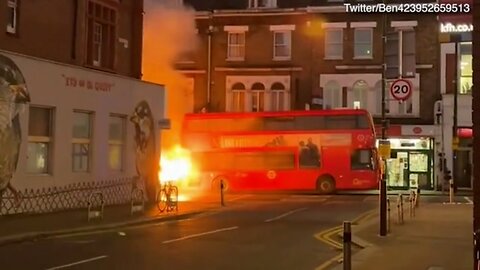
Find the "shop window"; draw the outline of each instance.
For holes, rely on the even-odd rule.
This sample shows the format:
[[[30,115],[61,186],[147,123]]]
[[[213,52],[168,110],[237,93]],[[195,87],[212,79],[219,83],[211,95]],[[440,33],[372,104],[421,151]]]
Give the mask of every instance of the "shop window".
[[[109,69],[113,69],[114,65],[116,44],[116,30],[117,12],[116,10],[101,4],[94,1],[88,1],[87,18],[87,64],[90,65]]]
[[[89,112],[85,112],[75,111],[73,115],[73,135],[72,144],[73,148],[72,159],[72,172],[89,172],[90,168],[91,148],[92,127],[93,117],[93,113]]]
[[[29,109],[28,143],[27,156],[27,172],[35,174],[46,174],[50,173],[51,168],[50,164],[53,140],[53,121],[54,109],[52,108],[39,107],[31,106]]]
[[[459,69],[458,73],[459,75],[458,94],[471,94],[473,82],[472,73],[473,75],[472,68],[472,45],[471,41],[466,43],[461,43],[459,46]]]
[[[123,168],[124,162],[125,144],[126,116],[116,115],[110,115],[109,132],[109,166],[111,170],[118,171],[122,171],[124,167]]]
[[[357,149],[352,153],[351,158],[351,169],[354,170],[373,170],[374,168],[374,164],[372,150],[370,149]]]

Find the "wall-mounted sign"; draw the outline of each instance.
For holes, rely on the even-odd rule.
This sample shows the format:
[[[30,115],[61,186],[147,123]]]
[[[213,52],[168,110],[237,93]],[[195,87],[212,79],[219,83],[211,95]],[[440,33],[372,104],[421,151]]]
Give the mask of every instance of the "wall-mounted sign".
[[[93,90],[101,92],[110,92],[115,84],[109,82],[92,80],[80,78],[76,76],[69,76],[62,74],[62,76],[65,80],[65,86],[67,87],[78,88],[83,88],[89,90]]]
[[[445,33],[449,33],[468,32],[472,32],[473,30],[473,25],[471,24],[461,24],[445,23],[441,23],[440,26],[440,32]]]

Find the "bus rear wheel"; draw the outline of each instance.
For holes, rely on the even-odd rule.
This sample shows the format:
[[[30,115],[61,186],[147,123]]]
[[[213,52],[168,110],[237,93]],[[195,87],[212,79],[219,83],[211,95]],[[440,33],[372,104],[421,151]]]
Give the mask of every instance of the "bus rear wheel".
[[[321,194],[330,194],[334,193],[335,189],[335,182],[333,178],[329,176],[321,176],[317,181],[317,191]]]

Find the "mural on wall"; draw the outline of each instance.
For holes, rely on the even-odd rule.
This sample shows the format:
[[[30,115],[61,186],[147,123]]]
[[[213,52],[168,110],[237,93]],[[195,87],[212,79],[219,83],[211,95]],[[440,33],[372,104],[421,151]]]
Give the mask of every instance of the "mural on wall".
[[[0,54],[0,150],[0,198],[7,189],[14,194],[17,204],[20,202],[20,195],[13,186],[11,181],[16,171],[19,157],[20,148],[22,140],[21,138],[20,115],[24,109],[26,104],[30,101],[30,96],[27,89],[24,77],[17,65],[9,58]]]
[[[145,180],[147,198],[152,202],[155,200],[156,193],[156,189],[158,185],[157,177],[158,173],[158,160],[156,154],[156,141],[154,119],[149,105],[145,100],[141,100],[136,106],[130,120],[134,124],[135,130],[136,158],[136,168],[138,176],[139,176]]]

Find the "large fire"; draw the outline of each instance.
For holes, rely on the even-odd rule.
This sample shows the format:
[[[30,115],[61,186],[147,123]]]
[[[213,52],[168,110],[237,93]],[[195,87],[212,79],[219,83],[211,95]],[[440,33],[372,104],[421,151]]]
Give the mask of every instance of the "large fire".
[[[160,182],[166,182],[171,181],[177,183],[183,181],[188,181],[188,178],[193,176],[193,166],[191,160],[189,151],[177,145],[173,149],[162,154],[160,162],[160,166],[159,177]]]

